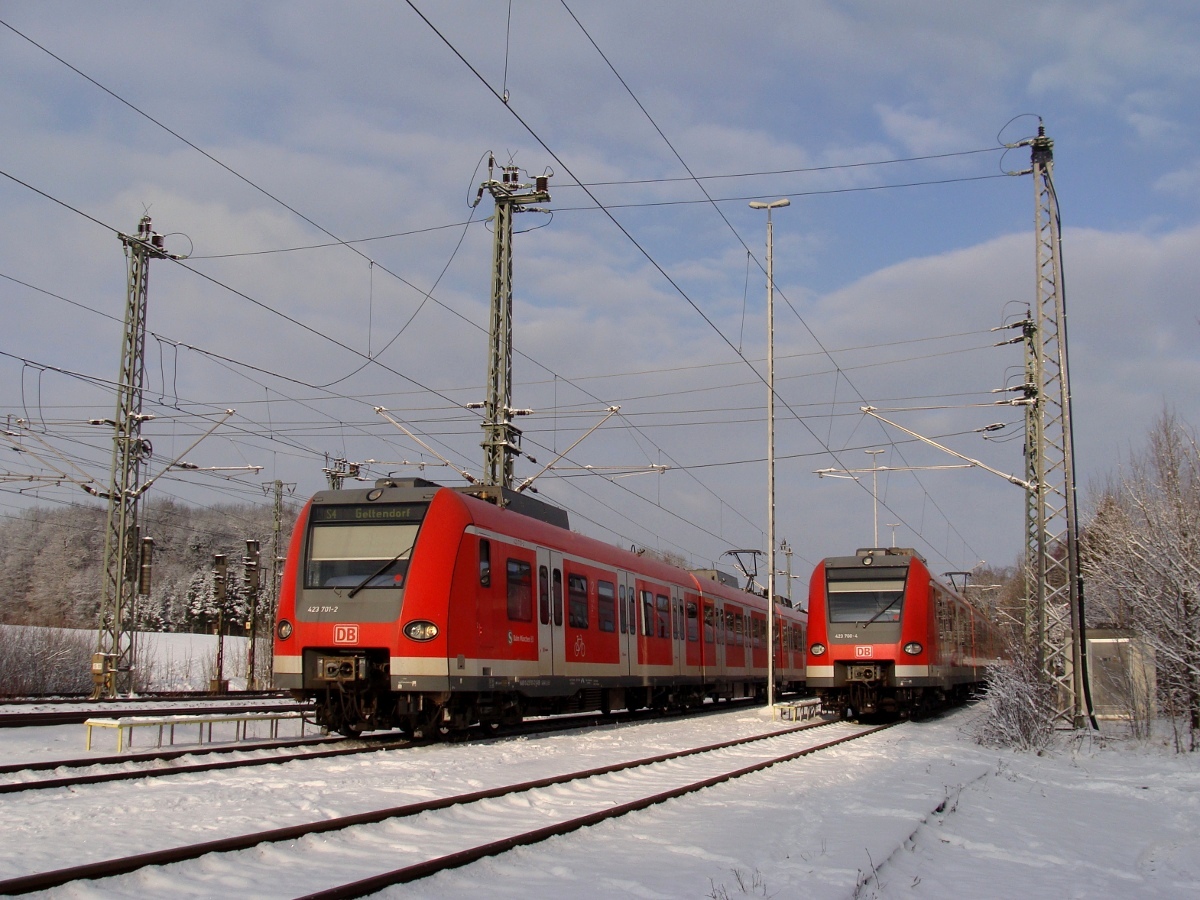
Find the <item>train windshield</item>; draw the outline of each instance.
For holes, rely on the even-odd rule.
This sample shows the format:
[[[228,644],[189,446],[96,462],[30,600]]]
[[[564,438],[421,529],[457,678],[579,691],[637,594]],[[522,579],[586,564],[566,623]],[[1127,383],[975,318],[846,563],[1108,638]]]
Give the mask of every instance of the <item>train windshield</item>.
[[[349,588],[352,594],[368,589],[403,587],[412,550],[428,503],[408,504],[318,507],[314,510],[309,533],[305,588]]]
[[[827,574],[829,621],[850,623],[898,622],[901,614],[907,569],[898,567],[874,569],[869,574],[857,569],[841,571],[829,570]]]

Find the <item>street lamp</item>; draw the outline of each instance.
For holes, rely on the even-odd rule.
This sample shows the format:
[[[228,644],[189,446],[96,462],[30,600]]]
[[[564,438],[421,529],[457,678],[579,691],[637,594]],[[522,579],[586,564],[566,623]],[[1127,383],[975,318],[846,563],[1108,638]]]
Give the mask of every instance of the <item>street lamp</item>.
[[[864,450],[864,452],[872,456],[872,486],[873,508],[874,540],[872,547],[879,547],[878,530],[878,513],[877,490],[877,455],[886,452],[882,449]]]
[[[769,202],[751,201],[749,206],[754,209],[765,209],[767,214],[766,253],[767,277],[767,375],[768,397],[767,422],[768,452],[768,517],[767,554],[768,582],[767,586],[768,650],[767,658],[768,680],[768,705],[773,708],[774,704],[775,669],[774,610],[776,562],[775,555],[775,469],[774,446],[774,412],[775,402],[773,336],[773,239],[772,210],[790,205],[790,199],[782,198]]]

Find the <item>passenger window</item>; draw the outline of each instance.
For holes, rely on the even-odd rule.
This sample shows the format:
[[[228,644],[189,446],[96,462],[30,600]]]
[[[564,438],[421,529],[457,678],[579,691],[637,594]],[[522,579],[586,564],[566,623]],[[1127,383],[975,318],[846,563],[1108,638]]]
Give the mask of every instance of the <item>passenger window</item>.
[[[616,624],[616,609],[615,586],[610,582],[598,581],[597,585],[598,605],[598,629],[603,632],[615,632]]]
[[[697,642],[699,639],[698,607],[695,601],[688,601],[686,605],[686,637],[689,642]]]
[[[643,635],[652,637],[655,633],[655,614],[653,594],[649,591],[642,590],[641,594],[642,602],[642,619]]]
[[[619,626],[621,635],[627,633],[626,589],[624,585],[619,586],[619,598],[618,602],[619,610]]]
[[[480,585],[485,587],[490,586],[491,580],[490,549],[490,541],[485,539],[480,539],[479,544],[479,558],[478,562],[479,570],[479,581]]]
[[[588,589],[587,580],[583,575],[569,574],[567,580],[568,606],[569,613],[568,620],[571,627],[585,629],[589,627],[588,614]]]
[[[704,607],[704,625],[705,643],[712,644],[715,642],[715,624],[714,609],[712,605],[706,603]]]
[[[671,636],[671,625],[670,621],[671,617],[670,602],[666,596],[660,594],[656,595],[657,617],[657,637],[664,638]]]
[[[509,621],[532,622],[532,567],[530,563],[515,559],[508,559],[506,564],[507,586],[507,609]]]

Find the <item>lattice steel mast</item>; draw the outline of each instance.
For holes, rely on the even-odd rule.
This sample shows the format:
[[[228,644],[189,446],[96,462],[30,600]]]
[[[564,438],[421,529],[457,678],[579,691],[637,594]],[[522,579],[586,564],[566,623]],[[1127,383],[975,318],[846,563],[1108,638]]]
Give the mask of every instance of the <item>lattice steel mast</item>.
[[[1026,474],[1033,489],[1027,493],[1025,530],[1026,534],[1027,634],[1044,677],[1054,686],[1055,720],[1062,727],[1082,727],[1084,710],[1081,588],[1079,571],[1074,466],[1059,209],[1053,183],[1053,143],[1040,123],[1037,137],[1026,142],[1031,148],[1031,169],[1035,190],[1036,272],[1036,301],[1025,328],[1027,392],[1031,401],[1026,408]]]
[[[141,438],[141,425],[148,417],[142,411],[149,260],[167,258],[163,236],[153,231],[149,215],[141,218],[136,236],[119,235],[128,261],[127,296],[120,374],[118,379],[113,446],[105,537],[104,568],[97,654],[93,661],[96,698],[131,691],[135,652],[133,622],[141,562],[139,558],[140,469],[143,460],[150,458],[151,444]]]
[[[514,457],[521,453],[521,431],[512,424],[512,416],[527,412],[512,408],[512,225],[514,214],[525,211],[528,204],[550,201],[547,176],[538,176],[533,185],[520,183],[518,166],[503,166],[501,182],[492,177],[494,158],[489,163],[489,179],[480,186],[479,198],[485,189],[493,196],[495,203],[493,222],[492,290],[489,333],[489,356],[487,398],[483,405],[485,438],[482,444],[484,455],[483,484],[509,489],[513,487]]]

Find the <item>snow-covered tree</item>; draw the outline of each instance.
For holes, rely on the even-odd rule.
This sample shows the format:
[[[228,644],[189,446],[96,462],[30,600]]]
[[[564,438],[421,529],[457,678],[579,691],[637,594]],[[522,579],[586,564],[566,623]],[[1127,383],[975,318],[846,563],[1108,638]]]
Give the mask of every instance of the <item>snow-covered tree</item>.
[[[1150,433],[1147,448],[1133,458],[1102,492],[1085,535],[1081,560],[1088,586],[1090,609],[1103,611],[1117,626],[1132,627],[1149,643],[1156,660],[1160,699],[1177,726],[1177,746],[1195,750],[1200,744],[1200,452],[1194,435],[1168,412],[1164,412]]]

